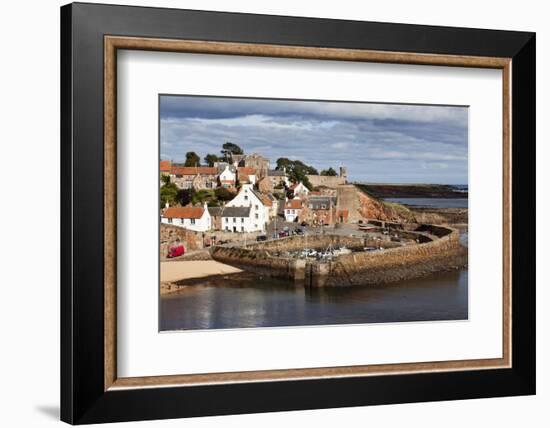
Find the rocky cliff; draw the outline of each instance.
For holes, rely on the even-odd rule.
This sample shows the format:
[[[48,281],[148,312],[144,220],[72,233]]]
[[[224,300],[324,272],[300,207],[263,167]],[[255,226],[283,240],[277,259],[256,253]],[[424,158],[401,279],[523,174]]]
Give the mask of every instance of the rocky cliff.
[[[347,210],[349,214],[348,220],[353,223],[367,219],[374,219],[404,223],[415,222],[415,216],[410,210],[402,205],[383,201],[371,195],[359,186],[353,185],[344,185],[337,188],[338,203],[337,210]]]

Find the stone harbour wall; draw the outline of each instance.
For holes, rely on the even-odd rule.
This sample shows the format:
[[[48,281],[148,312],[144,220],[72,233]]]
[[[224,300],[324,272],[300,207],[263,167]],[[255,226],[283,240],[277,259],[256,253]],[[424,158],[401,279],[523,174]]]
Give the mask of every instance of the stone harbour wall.
[[[459,269],[466,266],[468,253],[467,249],[459,243],[459,231],[453,231],[447,235],[437,240],[416,245],[409,245],[377,252],[359,252],[342,256],[333,261],[329,262],[322,285],[328,286],[351,285],[365,285],[386,283],[423,276],[437,272]]]
[[[251,245],[246,248],[237,248],[217,247],[212,250],[212,258],[230,265],[276,277],[295,280],[297,285],[309,287],[367,285],[381,284],[428,275],[432,273],[458,269],[467,265],[467,249],[459,242],[459,232],[454,229],[436,226],[436,229],[429,227],[422,228],[424,233],[433,236],[442,235],[439,239],[417,244],[407,245],[384,242],[384,249],[379,251],[359,251],[338,257],[331,262],[323,262],[275,256],[274,252],[298,250],[304,248],[325,248],[329,245],[335,247],[344,246],[351,248],[370,246],[368,241],[364,238],[324,235],[311,237],[297,236],[270,242],[264,242]]]
[[[184,228],[163,223],[160,223],[160,258],[165,259],[170,247],[177,243],[182,243],[185,247],[187,251],[202,249],[203,245],[202,233],[188,230]]]
[[[362,248],[366,246],[373,245],[374,241],[367,238],[345,236],[331,235],[301,235],[282,238],[271,241],[258,242],[247,246],[247,248],[254,249],[258,249],[270,251],[294,251],[306,248],[324,249],[331,245],[335,247]]]
[[[262,250],[255,250],[248,248],[216,246],[211,251],[211,255],[214,260],[244,269],[269,276],[285,279],[296,280],[304,280],[305,260],[271,256],[268,251]]]

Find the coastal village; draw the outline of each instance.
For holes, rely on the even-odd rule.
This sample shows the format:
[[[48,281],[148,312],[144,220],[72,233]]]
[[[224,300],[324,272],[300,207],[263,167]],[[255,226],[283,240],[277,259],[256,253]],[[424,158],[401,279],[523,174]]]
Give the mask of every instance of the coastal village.
[[[362,310],[370,286],[396,285],[439,282],[464,285],[468,259],[468,185],[432,182],[413,182],[414,177],[424,177],[419,164],[407,159],[408,171],[381,173],[384,163],[366,153],[357,153],[355,158],[315,136],[321,128],[309,134],[309,128],[293,129],[294,115],[286,116],[293,106],[270,101],[170,98],[167,108],[181,105],[180,117],[174,110],[166,114],[174,128],[161,139],[162,154],[159,165],[159,288],[161,299],[160,330],[300,325],[306,320],[313,325],[326,322],[325,313],[334,314],[334,320],[350,320],[349,306],[340,300],[341,296],[357,296],[357,321],[377,319],[372,312]],[[415,287],[427,307],[420,319],[440,319],[430,292]],[[419,320],[416,313],[393,312],[394,300],[389,292],[386,320]],[[304,103],[299,106],[317,117],[319,108],[326,113],[318,119],[323,124],[333,117],[331,106]],[[467,314],[463,302],[452,297],[443,304],[451,306],[453,319],[463,319]],[[285,124],[285,134],[273,135],[280,123]],[[265,117],[250,122],[263,108],[267,109]],[[403,177],[403,181],[383,182],[387,177]],[[233,135],[234,141],[222,140],[224,135]],[[347,287],[344,295],[333,289]]]
[[[345,166],[319,171],[300,160],[279,158],[272,165],[269,159],[257,153],[244,154],[240,147],[232,143],[224,143],[221,157],[209,154],[204,157],[206,166],[200,164],[200,157],[194,152],[186,152],[184,163],[160,160],[160,260],[214,261],[211,272],[201,265],[201,270],[188,275],[232,274],[235,268],[293,281],[311,287],[335,286],[389,282],[426,275],[434,272],[462,268],[467,262],[467,251],[461,243],[457,224],[467,221],[467,210],[456,211],[415,209],[387,201],[371,192],[392,192],[392,185],[365,185],[349,182]],[[163,263],[161,293],[175,292],[183,286],[179,264]],[[455,192],[443,186],[417,185],[407,187],[409,192]]]
[[[180,227],[197,232],[219,231],[235,233],[266,233],[269,224],[277,221],[312,226],[332,226],[338,223],[347,223],[350,219],[350,206],[344,194],[354,186],[347,186],[346,167],[340,167],[337,174],[332,168],[319,174],[303,174],[303,180],[298,180],[299,174],[293,161],[289,161],[294,169],[288,172],[286,167],[272,167],[268,158],[255,153],[249,155],[230,153],[223,159],[212,162],[210,166],[195,165],[191,166],[166,160],[160,161],[161,187],[169,185],[180,193],[193,194],[184,206],[181,200],[161,200],[161,223]],[[306,171],[312,171],[313,167],[307,167]]]

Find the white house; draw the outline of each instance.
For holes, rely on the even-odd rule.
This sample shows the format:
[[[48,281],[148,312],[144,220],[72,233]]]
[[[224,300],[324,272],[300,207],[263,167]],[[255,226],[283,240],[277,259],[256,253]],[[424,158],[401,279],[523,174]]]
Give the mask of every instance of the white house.
[[[299,182],[294,184],[289,188],[293,191],[294,197],[307,196],[309,193],[309,189],[301,182]]]
[[[165,209],[161,217],[161,222],[167,224],[182,227],[190,230],[202,232],[210,230],[212,227],[212,222],[210,214],[205,203],[204,207],[194,207],[190,206],[182,207],[170,207]]]
[[[265,196],[253,189],[253,184],[243,184],[238,194],[230,201],[226,205],[226,207],[251,207],[250,215],[251,221],[250,225],[252,229],[246,231],[264,231],[269,220],[269,215],[270,207],[266,205]],[[224,230],[225,230],[225,223],[221,223]]]
[[[251,215],[252,211],[250,206],[246,207],[229,207],[227,206],[223,208],[221,216],[221,227],[223,231],[238,232],[251,232],[261,230],[261,226]]]
[[[236,176],[235,167],[229,165],[225,165],[225,167],[219,176],[220,184],[223,187],[227,188],[231,188],[235,186],[236,182]]]
[[[298,220],[301,213],[303,207],[301,199],[295,197],[294,199],[286,201],[284,208],[284,213],[285,221],[289,222],[293,222]]]

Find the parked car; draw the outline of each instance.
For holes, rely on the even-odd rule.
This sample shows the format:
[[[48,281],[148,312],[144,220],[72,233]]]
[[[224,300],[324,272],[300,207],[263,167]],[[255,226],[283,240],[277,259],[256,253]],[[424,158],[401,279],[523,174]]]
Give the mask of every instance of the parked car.
[[[171,246],[168,250],[167,258],[172,258],[180,256],[184,254],[185,254],[185,247],[181,244]]]
[[[289,235],[289,232],[284,230],[279,232],[279,238],[286,237],[290,236]]]
[[[304,235],[304,230],[300,228],[296,228],[295,230],[294,228],[294,234],[299,235]]]
[[[301,223],[302,228],[303,227],[305,227],[309,225],[307,222],[303,221]]]
[[[267,236],[265,235],[260,235],[256,237],[256,241],[260,242],[261,241],[265,241],[267,240]]]

